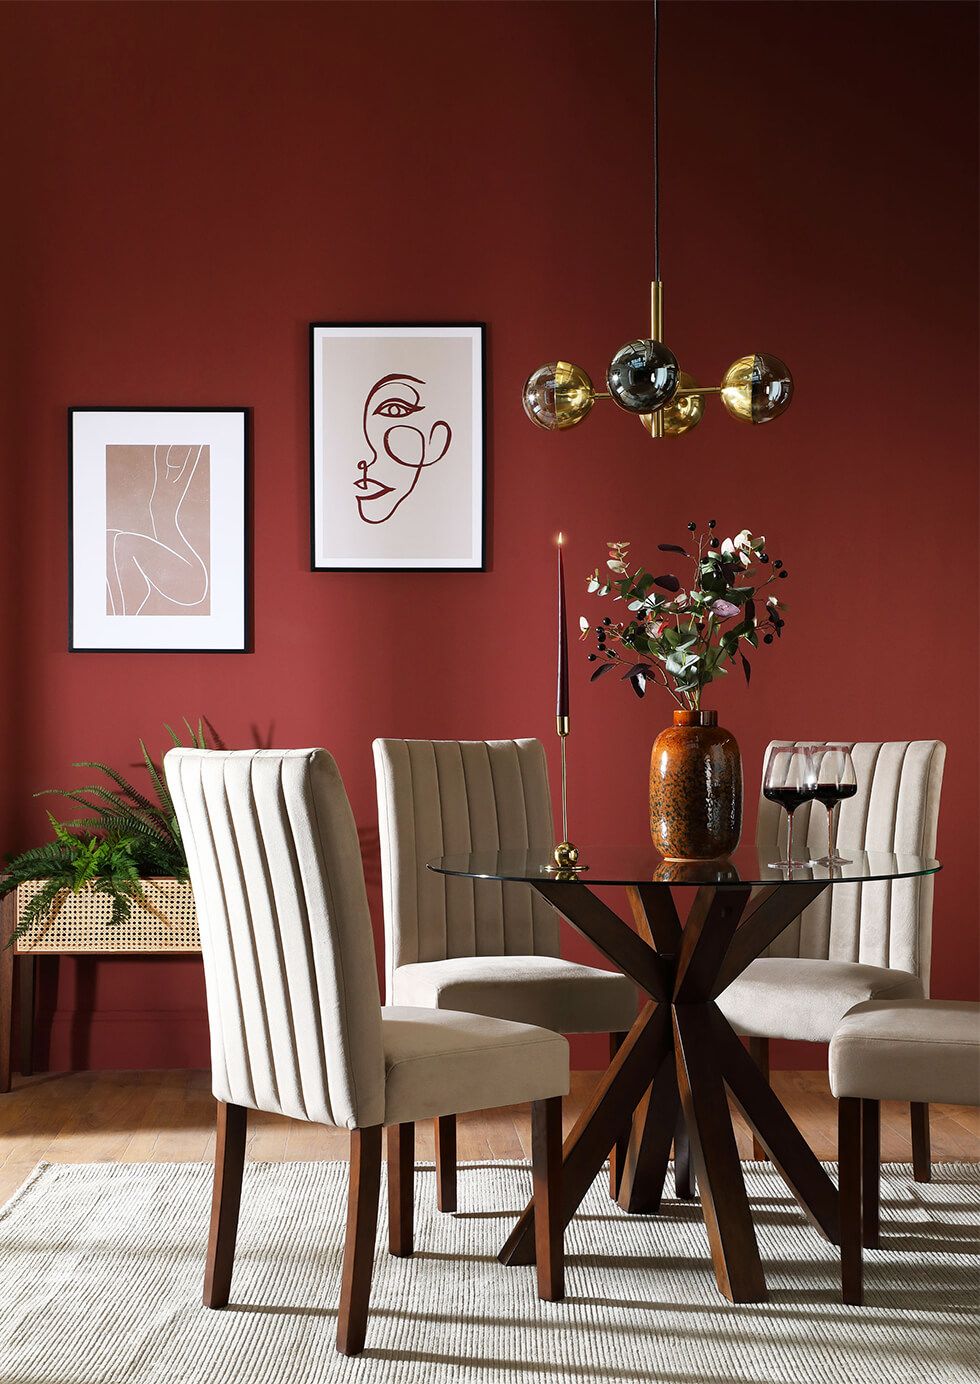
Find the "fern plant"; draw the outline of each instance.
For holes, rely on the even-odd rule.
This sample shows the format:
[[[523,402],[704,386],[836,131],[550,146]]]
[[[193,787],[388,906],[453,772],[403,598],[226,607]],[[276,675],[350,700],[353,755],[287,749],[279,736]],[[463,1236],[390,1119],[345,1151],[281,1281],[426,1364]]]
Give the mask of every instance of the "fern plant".
[[[117,926],[130,918],[133,899],[146,905],[132,837],[83,837],[74,835],[49,812],[49,818],[55,837],[55,841],[22,853],[9,862],[0,891],[0,898],[24,882],[43,881],[43,885],[30,899],[14,931],[15,938],[30,930],[37,922],[54,917],[68,896],[90,888],[95,892],[108,895],[112,902],[110,923]]]
[[[99,771],[107,782],[87,784],[75,789],[45,789],[34,796],[57,795],[82,808],[84,814],[63,822],[48,814],[55,840],[9,858],[0,886],[0,899],[22,883],[43,880],[45,885],[31,898],[14,934],[18,937],[42,919],[54,917],[70,893],[76,894],[88,887],[112,898],[112,925],[128,921],[134,899],[149,908],[140,880],[156,876],[187,879],[187,864],[174,807],[162,770],[139,739],[141,757],[149,779],[149,789],[145,793],[109,765],[96,761],[78,761],[73,767]],[[206,727],[216,747],[223,743],[203,717],[195,727],[183,719],[192,747],[209,749]],[[164,728],[175,747],[184,742],[168,723]]]

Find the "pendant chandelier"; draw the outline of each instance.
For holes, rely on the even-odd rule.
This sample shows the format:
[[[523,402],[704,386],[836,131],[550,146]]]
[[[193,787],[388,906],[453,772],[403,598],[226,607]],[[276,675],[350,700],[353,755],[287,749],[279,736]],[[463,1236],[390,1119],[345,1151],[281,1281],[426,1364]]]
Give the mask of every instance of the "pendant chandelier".
[[[541,366],[526,379],[523,395],[524,410],[531,421],[548,432],[576,426],[587,417],[597,399],[611,398],[621,409],[638,416],[652,438],[676,437],[691,431],[702,421],[707,394],[718,394],[731,417],[753,424],[769,423],[788,408],[794,391],[791,371],[775,356],[760,352],[741,357],[728,368],[719,386],[702,386],[678,365],[675,355],[663,341],[663,295],[660,260],[659,60],[660,22],[657,0],[653,0],[654,37],[653,54],[653,279],[651,286],[651,338],[631,340],[616,352],[606,371],[607,394],[596,392],[589,375],[582,367],[561,359]]]

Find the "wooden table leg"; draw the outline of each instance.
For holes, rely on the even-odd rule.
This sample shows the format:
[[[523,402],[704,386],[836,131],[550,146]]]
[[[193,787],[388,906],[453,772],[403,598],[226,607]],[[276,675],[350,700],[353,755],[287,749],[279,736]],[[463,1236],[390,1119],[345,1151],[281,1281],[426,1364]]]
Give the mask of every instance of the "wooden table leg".
[[[720,1291],[733,1302],[767,1301],[767,1291],[739,1161],[726,1090],[730,1088],[762,1143],[806,1211],[832,1240],[839,1236],[839,1202],[834,1188],[713,1000],[827,884],[811,880],[798,887],[771,885],[752,900],[749,886],[701,887],[682,931],[666,887],[640,883],[628,891],[637,930],[633,930],[579,881],[534,881],[532,887],[651,997],[596,1088],[563,1149],[562,1222],[567,1225],[617,1139],[633,1121],[617,1200],[626,1210],[652,1210],[659,1206],[671,1138],[677,1131],[677,1160],[683,1160],[685,1130],[700,1185],[710,1248]],[[534,1261],[534,1199],[522,1214],[498,1257],[505,1265],[528,1264]]]
[[[748,1037],[748,1051],[766,1081],[770,1081],[770,1062],[769,1039],[764,1037]],[[752,1149],[753,1160],[764,1161],[767,1155],[757,1136],[753,1132]]]
[[[13,1017],[12,1013],[14,954],[11,944],[16,923],[16,891],[12,891],[0,901],[0,1092],[8,1092],[10,1088],[12,1032]]]
[[[748,1052],[716,1006],[704,1006],[709,1014],[716,1060],[733,1099],[808,1218],[833,1243],[839,1243],[839,1199],[833,1184]]]
[[[768,1301],[768,1295],[741,1170],[723,1079],[717,1064],[707,1006],[698,1004],[684,1004],[673,1007],[675,1038],[678,1051],[677,1079],[701,1190],[701,1200],[717,1284],[724,1296],[736,1303]]]
[[[613,1145],[609,1157],[609,1196],[614,1200],[618,1197],[629,1140],[629,1135],[625,1130]],[[608,1057],[610,1062],[614,1059],[626,1036],[624,1032],[609,1033]]]
[[[634,1116],[625,1159],[618,1199],[621,1208],[630,1213],[652,1214],[658,1211],[661,1203],[672,1138],[679,1109],[674,1052],[673,1045],[667,1051],[651,1086],[643,1096]]]
[[[691,1146],[683,1110],[679,1104],[674,1135],[674,1173],[675,1197],[681,1200],[693,1200],[696,1194],[696,1179],[691,1154]]]
[[[644,1008],[609,1068],[594,1090],[592,1097],[564,1144],[562,1182],[562,1224],[566,1227],[595,1178],[617,1137],[629,1125],[634,1111],[650,1082],[650,1074],[657,1069],[671,1045],[669,1007],[650,1002]],[[534,1263],[534,1202],[532,1197],[498,1256],[501,1262],[510,1266]]]

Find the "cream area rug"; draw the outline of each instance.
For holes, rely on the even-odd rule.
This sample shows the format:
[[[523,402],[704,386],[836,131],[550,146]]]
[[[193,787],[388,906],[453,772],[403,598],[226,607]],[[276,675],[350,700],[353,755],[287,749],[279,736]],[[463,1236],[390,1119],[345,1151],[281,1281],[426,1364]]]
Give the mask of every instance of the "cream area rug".
[[[386,1384],[496,1384],[662,1381],[666,1384],[749,1381],[759,1384],[935,1384],[977,1380],[980,1168],[965,1164],[936,1166],[933,1184],[915,1184],[907,1167],[889,1166],[883,1181],[883,1249],[866,1253],[867,1307],[840,1305],[837,1252],[806,1224],[783,1184],[764,1164],[744,1165],[771,1296],[769,1304],[735,1308],[719,1297],[710,1271],[699,1205],[667,1201],[657,1217],[628,1217],[617,1209],[598,1179],[567,1234],[567,1301],[557,1305],[537,1301],[533,1269],[505,1269],[494,1258],[530,1188],[527,1166],[506,1163],[465,1165],[460,1170],[460,1212],[444,1216],[435,1211],[432,1169],[417,1174],[416,1255],[412,1261],[387,1255],[383,1204],[366,1352],[353,1360],[335,1354],[334,1341],[347,1168],[339,1163],[260,1163],[247,1165],[231,1306],[219,1312],[200,1306],[211,1177],[209,1164],[41,1165],[0,1214],[0,1380],[5,1384],[300,1384],[312,1381],[382,1381]]]

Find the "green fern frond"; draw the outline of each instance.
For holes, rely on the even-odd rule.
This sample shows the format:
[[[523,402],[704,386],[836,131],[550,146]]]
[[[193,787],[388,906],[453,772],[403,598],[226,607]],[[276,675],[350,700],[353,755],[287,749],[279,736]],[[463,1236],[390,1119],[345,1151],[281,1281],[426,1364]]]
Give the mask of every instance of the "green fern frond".
[[[159,807],[143,794],[121,774],[101,762],[91,761],[79,761],[74,763],[73,767],[81,767],[97,769],[113,781],[134,804],[148,811],[159,811]]]
[[[12,942],[43,921],[50,920],[57,916],[61,904],[70,892],[70,885],[61,879],[51,879],[30,899],[14,930]]]
[[[174,816],[174,806],[168,790],[157,767],[148,752],[144,743],[141,738],[139,743],[146,768],[165,815],[169,817]]]
[[[131,814],[135,820],[156,820],[164,824],[166,820],[161,809],[152,805],[147,809],[139,808],[126,801],[124,796],[98,785],[84,785],[72,790],[63,790],[59,789],[45,790],[35,796],[49,795],[53,794],[69,798],[94,811],[101,811],[98,804],[86,802],[79,795],[90,794],[108,804],[115,810],[123,814]]]

